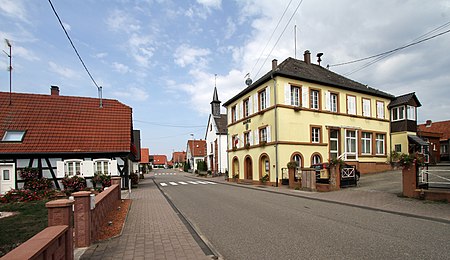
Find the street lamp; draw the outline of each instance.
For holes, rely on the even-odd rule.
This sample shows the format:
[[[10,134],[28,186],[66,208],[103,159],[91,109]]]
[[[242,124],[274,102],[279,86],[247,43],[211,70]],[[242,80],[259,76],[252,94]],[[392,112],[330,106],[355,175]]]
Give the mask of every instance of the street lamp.
[[[193,133],[189,134],[191,135],[193,140],[192,151],[191,150],[192,156],[191,155],[192,159],[192,167],[193,165],[192,173],[195,173],[195,157],[194,159],[195,153],[195,138]]]

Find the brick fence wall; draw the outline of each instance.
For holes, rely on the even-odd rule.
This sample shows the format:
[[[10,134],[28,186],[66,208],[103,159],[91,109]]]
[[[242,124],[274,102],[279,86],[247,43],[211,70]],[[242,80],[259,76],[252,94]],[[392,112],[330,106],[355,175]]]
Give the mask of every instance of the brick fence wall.
[[[118,199],[121,195],[120,186],[117,184],[112,185],[106,190],[99,194],[95,198],[95,207],[92,212],[91,227],[91,232],[93,241],[96,241],[99,233],[101,233],[99,229],[105,220],[108,213],[112,210]]]

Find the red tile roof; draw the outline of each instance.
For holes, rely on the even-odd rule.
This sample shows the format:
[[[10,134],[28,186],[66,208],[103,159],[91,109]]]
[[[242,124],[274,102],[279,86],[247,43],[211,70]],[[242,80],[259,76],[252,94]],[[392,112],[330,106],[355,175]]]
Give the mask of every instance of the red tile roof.
[[[204,140],[188,140],[188,145],[190,149],[190,150],[194,157],[202,157],[206,156],[207,150],[206,145],[206,141]],[[196,144],[195,145],[195,146],[192,145]]]
[[[141,148],[141,158],[140,163],[149,163],[149,148]]]
[[[167,159],[166,155],[153,155],[153,165],[165,165],[167,163]]]
[[[51,95],[12,93],[12,104],[9,106],[9,93],[0,92],[0,141],[6,130],[22,130],[27,131],[22,142],[0,142],[0,154],[61,153],[97,153],[130,152],[131,148],[132,120],[132,109],[116,100],[103,99],[103,108],[99,108],[99,99],[82,97]]]
[[[418,125],[418,131],[428,132],[441,133],[443,134],[441,138],[441,140],[446,140],[450,139],[450,120],[446,120],[448,121],[434,122],[433,123],[432,121],[431,126],[427,127],[426,124],[422,124]]]
[[[173,152],[172,157],[172,161],[175,162],[179,162],[181,163],[186,161],[186,152]]]

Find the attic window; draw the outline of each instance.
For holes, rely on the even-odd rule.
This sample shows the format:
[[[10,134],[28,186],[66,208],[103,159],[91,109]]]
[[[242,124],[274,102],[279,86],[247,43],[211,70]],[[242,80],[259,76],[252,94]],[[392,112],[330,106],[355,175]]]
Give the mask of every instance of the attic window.
[[[26,131],[8,130],[6,130],[4,135],[2,139],[2,142],[22,142]]]

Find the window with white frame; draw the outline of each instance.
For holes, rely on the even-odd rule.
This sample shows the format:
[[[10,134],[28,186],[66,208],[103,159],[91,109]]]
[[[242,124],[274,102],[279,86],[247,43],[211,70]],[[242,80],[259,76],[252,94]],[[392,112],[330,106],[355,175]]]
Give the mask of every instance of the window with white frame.
[[[412,106],[407,106],[407,118],[408,120],[412,120],[415,121],[416,119],[416,108]]]
[[[330,129],[329,140],[330,158],[332,159],[336,159],[339,155],[339,130],[335,129]]]
[[[356,97],[354,96],[347,96],[347,113],[352,115],[356,115]]]
[[[310,108],[313,109],[319,109],[319,92],[320,91],[311,89],[310,92]]]
[[[314,156],[313,154],[312,160],[312,164],[317,164],[321,163],[321,156],[317,154],[315,154]]]
[[[249,100],[248,98],[243,101],[244,117],[248,117],[249,115]]]
[[[338,111],[338,94],[334,93],[330,93],[330,111],[333,112],[337,113]]]
[[[311,142],[314,143],[320,143],[321,139],[320,136],[320,128],[318,127],[312,127],[311,130]]]
[[[346,134],[345,139],[346,139],[345,144],[346,142],[345,149],[346,147],[346,152],[348,155],[355,156],[357,151],[356,132],[355,130],[346,130]]]
[[[448,152],[448,145],[446,144],[444,144],[440,146],[440,153],[443,154],[447,154]]]
[[[260,142],[267,142],[267,128],[265,127],[260,129],[259,128],[259,132]]]
[[[267,98],[266,94],[266,90],[262,90],[264,91],[259,92],[259,105],[260,111],[266,109],[266,98]]]
[[[296,86],[291,86],[291,105],[296,106],[300,106],[300,88]]]
[[[65,161],[64,162],[64,173],[69,176],[81,175],[81,164],[82,160],[67,160]]]
[[[372,154],[372,134],[367,132],[362,132],[361,137],[361,153],[364,154]]]
[[[250,145],[250,132],[245,132],[244,135],[244,144],[245,146]]]
[[[377,110],[377,118],[382,119],[386,118],[385,117],[384,113],[385,109],[384,106],[384,102],[380,101],[378,101],[376,102]]]
[[[3,172],[3,177],[2,181],[3,180],[5,181],[10,180],[10,170],[8,169],[4,169]]]
[[[110,160],[104,159],[106,160],[94,160],[94,165],[95,173],[98,174],[109,174],[109,164]]]
[[[385,153],[385,134],[376,134],[376,154],[379,155],[384,155]]]
[[[368,117],[372,116],[371,115],[371,104],[370,99],[366,99],[364,98],[362,99],[363,111],[363,116]]]
[[[396,107],[392,108],[391,112],[392,114],[392,121],[397,121],[406,119],[405,118],[405,107],[403,106],[398,106],[400,107]]]
[[[231,121],[234,122],[237,120],[237,116],[236,111],[237,113],[236,108],[236,106],[233,106],[231,109]]]

